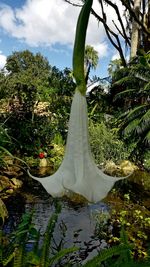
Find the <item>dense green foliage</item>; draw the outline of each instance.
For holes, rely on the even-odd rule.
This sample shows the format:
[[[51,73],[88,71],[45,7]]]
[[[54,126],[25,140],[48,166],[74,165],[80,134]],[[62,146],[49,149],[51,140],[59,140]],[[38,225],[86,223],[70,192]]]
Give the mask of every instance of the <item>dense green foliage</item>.
[[[127,144],[128,145],[132,143],[134,147],[133,153],[136,158],[141,159],[141,155],[144,153],[148,153],[150,146],[150,102],[149,98],[150,92],[150,54],[148,53],[146,54],[142,54],[132,60],[126,68],[121,68],[113,73],[113,81],[111,89],[111,95],[113,99],[113,103],[114,109],[118,112],[117,119],[117,124],[123,137]],[[142,150],[144,146],[145,150]]]
[[[75,87],[72,77],[71,71],[67,68],[61,71],[54,67],[50,66],[46,58],[39,54],[34,54],[27,50],[20,52],[15,52],[7,58],[6,68],[8,72],[0,71],[0,81],[1,113],[0,117],[1,125],[0,135],[1,145],[12,153],[16,154],[36,157],[41,150],[46,151],[50,157],[51,155],[49,147],[54,143],[55,136],[60,135],[63,145],[65,143],[68,126],[68,122],[72,97]],[[112,83],[109,94],[105,89],[106,83],[97,79],[99,83],[87,96],[89,115],[91,121],[90,126],[91,143],[93,152],[96,158],[97,163],[99,164],[110,158],[116,161],[131,156],[133,160],[141,160],[143,145],[145,148],[143,159],[143,164],[149,170],[149,116],[149,79],[150,71],[149,54],[142,54],[137,57],[125,68],[119,67],[119,61],[115,61],[111,66],[109,70],[112,76]],[[95,67],[97,63],[97,55],[91,49],[87,49],[85,60],[87,63],[87,68]],[[113,121],[117,122],[111,125],[110,131],[110,124],[112,120],[109,114],[113,115]],[[104,119],[106,115],[108,118],[106,123]],[[117,132],[121,133],[120,138]],[[104,156],[104,149],[106,152]]]
[[[108,160],[112,160],[115,162],[128,158],[130,154],[123,141],[119,140],[118,135],[115,131],[115,129],[111,130],[104,122],[98,123],[94,123],[91,121],[89,129],[90,131],[90,140],[91,148],[95,158],[97,164],[105,163]]]
[[[2,125],[1,137],[5,131],[15,145],[10,147],[10,148],[13,153],[33,155],[37,154],[41,146],[45,148],[48,146],[58,131],[65,139],[68,118],[70,109],[71,96],[75,86],[72,79],[70,69],[65,69],[64,71],[60,71],[55,67],[51,67],[46,59],[40,54],[34,54],[26,50],[21,52],[15,52],[7,58],[6,67],[7,71],[6,75],[1,74],[0,78],[2,82],[0,88],[1,94],[2,112],[0,118]]]

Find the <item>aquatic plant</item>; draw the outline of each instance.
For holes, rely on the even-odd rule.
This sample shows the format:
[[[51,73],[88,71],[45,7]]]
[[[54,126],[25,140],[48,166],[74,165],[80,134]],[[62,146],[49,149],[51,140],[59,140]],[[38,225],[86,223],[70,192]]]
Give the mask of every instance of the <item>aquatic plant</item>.
[[[41,236],[40,231],[37,231],[34,224],[32,222],[33,212],[26,213],[22,216],[22,220],[15,231],[8,237],[3,235],[2,230],[0,233],[0,266],[21,267],[37,266],[44,267],[49,267],[53,265],[51,264],[57,263],[69,254],[74,252],[79,249],[75,247],[67,248],[62,248],[58,249],[54,252],[52,249],[52,244],[53,236],[58,217],[61,210],[61,205],[57,202],[55,202],[55,211],[50,218],[45,232],[43,240],[41,245],[39,241]],[[29,244],[33,244],[30,248],[30,250],[28,246]]]
[[[134,242],[128,241],[128,236],[126,231],[124,227],[121,228],[120,235],[120,242],[119,244],[102,249],[96,256],[89,260],[85,262],[78,262],[77,254],[80,252],[78,248],[74,246],[69,248],[65,248],[60,245],[54,249],[55,242],[53,242],[55,230],[55,228],[61,208],[60,203],[55,200],[55,211],[50,218],[43,236],[41,241],[41,233],[37,230],[32,222],[34,212],[26,213],[22,216],[22,221],[17,227],[10,235],[6,235],[0,230],[0,266],[19,267],[28,267],[32,266],[39,267],[45,267],[60,266],[69,267],[73,266],[77,267],[81,266],[88,267],[104,266],[115,267],[126,267],[130,266],[135,267],[146,267],[150,266],[149,258],[142,260],[138,261],[134,259],[132,252],[134,248]],[[68,257],[69,253],[71,255]]]
[[[69,126],[66,148],[64,159],[60,167],[54,175],[43,178],[39,178],[31,175],[28,169],[28,174],[34,179],[40,182],[49,194],[55,197],[62,196],[70,191],[83,195],[87,199],[92,202],[96,202],[100,200],[105,197],[112,187],[116,181],[124,178],[118,178],[109,176],[103,173],[96,165],[92,157],[89,141],[88,126],[88,118],[86,96],[86,85],[84,69],[84,62],[85,40],[87,27],[91,8],[93,0],[86,0],[81,10],[78,20],[76,29],[76,33],[74,45],[73,60],[73,73],[76,83],[76,88],[72,103],[70,115]]]
[[[150,264],[149,260],[148,259],[146,260],[138,261],[133,258],[132,254],[132,250],[134,246],[133,244],[128,241],[128,237],[127,233],[124,228],[125,227],[122,227],[120,233],[120,244],[104,249],[102,249],[98,255],[93,258],[83,265],[85,267],[107,266],[112,267],[137,267],[148,267]],[[103,264],[104,262],[104,266]]]

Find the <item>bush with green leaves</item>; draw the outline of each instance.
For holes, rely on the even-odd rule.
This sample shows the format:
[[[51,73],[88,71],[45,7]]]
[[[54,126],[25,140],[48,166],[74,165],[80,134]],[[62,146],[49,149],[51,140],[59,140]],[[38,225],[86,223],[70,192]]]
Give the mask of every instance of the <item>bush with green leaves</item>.
[[[143,164],[146,170],[147,169],[149,172],[150,170],[150,150],[146,150],[148,151],[145,151],[144,156]]]
[[[98,123],[93,123],[91,120],[90,123],[89,129],[90,135],[90,141],[92,152],[95,158],[97,164],[101,164],[110,159],[116,162],[123,159],[127,159],[128,158],[130,153],[126,147],[123,141],[120,140],[115,130],[108,128],[104,122]]]

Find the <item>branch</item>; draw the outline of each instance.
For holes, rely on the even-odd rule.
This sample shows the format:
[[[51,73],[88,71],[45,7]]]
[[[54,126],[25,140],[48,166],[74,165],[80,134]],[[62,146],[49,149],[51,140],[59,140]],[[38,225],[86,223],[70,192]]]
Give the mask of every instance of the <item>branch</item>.
[[[125,28],[122,21],[122,18],[121,18],[119,10],[116,4],[112,3],[110,0],[106,0],[106,3],[110,5],[112,7],[113,7],[116,13],[120,24],[122,29],[123,35],[121,32],[118,28],[119,27],[116,27],[119,32],[125,40],[130,47],[130,44],[128,36],[127,36]]]
[[[118,35],[113,32],[108,26],[106,21],[107,19],[106,15],[104,11],[103,4],[101,0],[99,0],[99,1],[101,5],[102,12],[103,18],[102,18],[99,16],[95,13],[95,15],[97,15],[97,18],[102,22],[106,32],[108,38],[113,45],[118,51],[120,55],[122,62],[122,63],[124,67],[126,66],[126,62],[123,52],[120,42]],[[117,43],[117,45],[114,41],[111,36],[111,35],[116,39]]]
[[[123,4],[127,9],[129,12],[131,17],[133,17],[135,21],[139,24],[144,32],[149,36],[150,36],[150,32],[139,19],[132,8],[130,4],[126,2],[128,1],[124,0],[121,0]]]
[[[82,5],[80,4],[76,4],[69,0],[63,0],[66,2],[72,5],[73,6],[78,7],[82,7]]]
[[[128,45],[131,46],[131,44],[128,37],[126,38],[119,29],[115,22],[114,21],[113,19],[112,21],[119,33],[125,40]]]

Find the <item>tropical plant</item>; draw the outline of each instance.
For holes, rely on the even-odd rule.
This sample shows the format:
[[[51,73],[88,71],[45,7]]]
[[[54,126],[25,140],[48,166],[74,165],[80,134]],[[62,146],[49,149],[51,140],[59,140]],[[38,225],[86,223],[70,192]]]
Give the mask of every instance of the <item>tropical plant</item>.
[[[40,231],[37,231],[33,223],[32,222],[33,212],[24,214],[22,218],[22,222],[18,225],[17,230],[10,234],[10,237],[4,237],[8,239],[7,244],[5,244],[2,231],[1,232],[0,262],[1,266],[24,267],[35,266],[45,267],[49,267],[53,264],[61,261],[65,257],[69,254],[74,252],[78,249],[74,247],[70,248],[63,248],[60,246],[58,250],[54,251],[52,248],[52,243],[53,235],[55,227],[61,208],[60,204],[57,202],[55,202],[55,212],[51,217],[48,223],[41,246],[39,241],[40,239]],[[27,248],[30,242],[32,245],[30,249]]]
[[[139,56],[135,59],[129,64],[128,68],[119,70],[115,77],[119,76],[119,79],[114,82],[112,86],[111,91],[113,95],[113,99],[116,106],[119,105],[119,101],[123,106],[124,110],[118,118],[119,126],[123,135],[125,139],[129,142],[135,143],[135,150],[142,152],[144,147],[148,149],[150,146],[150,102],[149,98],[150,90],[150,53],[146,53],[148,54],[143,54]]]
[[[90,72],[91,69],[96,69],[96,68],[98,64],[99,56],[98,58],[98,53],[92,46],[88,45],[86,45],[85,48],[84,60],[85,70],[86,82],[87,84]]]
[[[148,267],[150,263],[148,260],[142,261],[135,261],[132,256],[132,248],[134,247],[132,243],[129,243],[127,234],[124,229],[123,226],[120,232],[120,244],[104,249],[101,250],[99,254],[87,262],[84,266],[87,267],[105,266],[108,267],[108,266],[113,267],[130,267],[128,266],[137,267]],[[101,264],[105,263],[104,264],[104,265]]]
[[[90,139],[91,149],[94,156],[95,160],[98,165],[104,164],[107,160],[112,160],[115,162],[128,158],[130,154],[130,150],[129,149],[125,147],[125,145],[123,141],[119,140],[119,136],[115,130],[110,129],[104,122],[98,123],[93,123],[91,120],[89,126]]]

